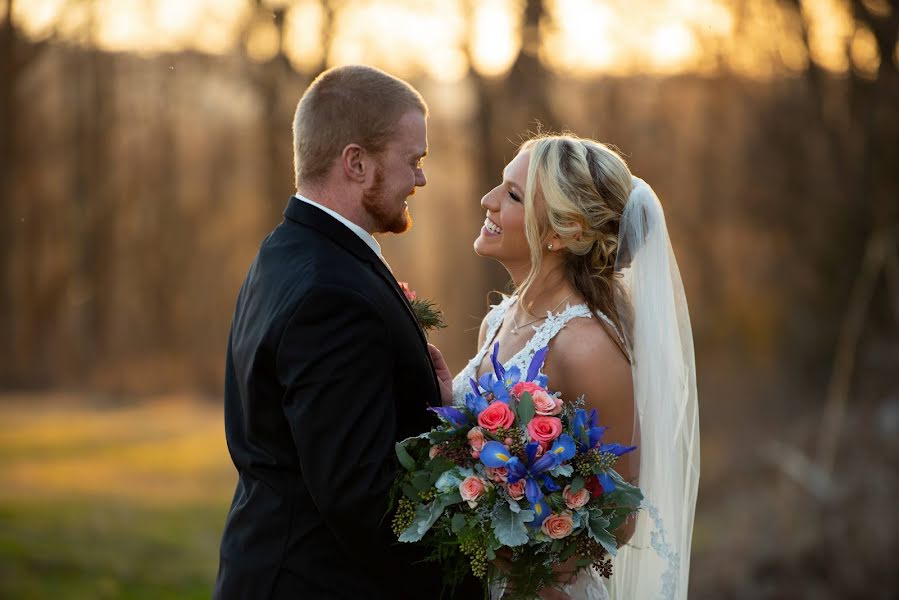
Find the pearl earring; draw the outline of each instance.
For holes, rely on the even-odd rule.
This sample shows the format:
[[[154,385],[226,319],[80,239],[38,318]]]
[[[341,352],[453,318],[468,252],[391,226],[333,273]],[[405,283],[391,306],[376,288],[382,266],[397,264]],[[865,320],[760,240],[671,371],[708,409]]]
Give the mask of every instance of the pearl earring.
[[[553,248],[553,244],[549,244],[548,246],[548,250],[552,250]]]

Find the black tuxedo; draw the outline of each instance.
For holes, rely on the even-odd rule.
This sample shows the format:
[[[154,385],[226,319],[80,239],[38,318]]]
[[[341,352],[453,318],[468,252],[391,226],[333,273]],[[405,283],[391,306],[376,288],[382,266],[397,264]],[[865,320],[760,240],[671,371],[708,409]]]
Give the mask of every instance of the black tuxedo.
[[[284,221],[265,239],[239,293],[229,341],[225,385],[225,427],[229,451],[240,476],[223,535],[215,595],[216,599],[439,598],[441,577],[437,565],[415,564],[421,557],[418,548],[396,542],[385,514],[388,490],[397,472],[394,442],[427,430],[437,422],[427,408],[440,404],[439,388],[423,334],[396,280],[370,247],[340,222],[316,207],[292,197],[286,209]]]

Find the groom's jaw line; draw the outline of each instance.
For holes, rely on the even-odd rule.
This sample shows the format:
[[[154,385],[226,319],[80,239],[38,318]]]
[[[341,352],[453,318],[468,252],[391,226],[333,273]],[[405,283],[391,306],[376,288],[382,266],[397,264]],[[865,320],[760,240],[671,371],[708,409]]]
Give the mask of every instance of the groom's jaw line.
[[[483,230],[490,235],[501,235],[503,231],[500,227],[488,218],[486,218],[484,222]]]

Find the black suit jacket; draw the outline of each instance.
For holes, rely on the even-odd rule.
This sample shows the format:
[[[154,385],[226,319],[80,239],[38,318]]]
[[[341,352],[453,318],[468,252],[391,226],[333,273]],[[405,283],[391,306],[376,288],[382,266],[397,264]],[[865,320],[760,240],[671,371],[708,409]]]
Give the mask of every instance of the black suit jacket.
[[[251,598],[439,598],[441,577],[437,565],[416,563],[422,558],[414,546],[397,543],[385,515],[389,488],[397,473],[394,442],[430,429],[436,422],[427,407],[440,405],[439,388],[423,334],[396,280],[375,253],[344,225],[320,209],[292,197],[282,222],[264,241],[240,291],[230,334],[225,381],[225,426],[229,452],[240,475],[222,539],[215,597],[224,600]]]

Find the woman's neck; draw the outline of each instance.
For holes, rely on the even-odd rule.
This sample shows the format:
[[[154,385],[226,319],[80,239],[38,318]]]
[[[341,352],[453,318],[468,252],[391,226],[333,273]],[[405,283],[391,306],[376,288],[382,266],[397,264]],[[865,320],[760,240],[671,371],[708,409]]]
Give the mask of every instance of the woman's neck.
[[[566,276],[564,266],[561,261],[549,260],[545,257],[540,271],[525,293],[525,297],[519,297],[518,302],[522,310],[533,315],[545,314],[549,310],[568,299],[576,299],[580,296],[575,288],[571,285]],[[508,269],[516,288],[520,288],[530,270],[529,266],[515,271]]]

